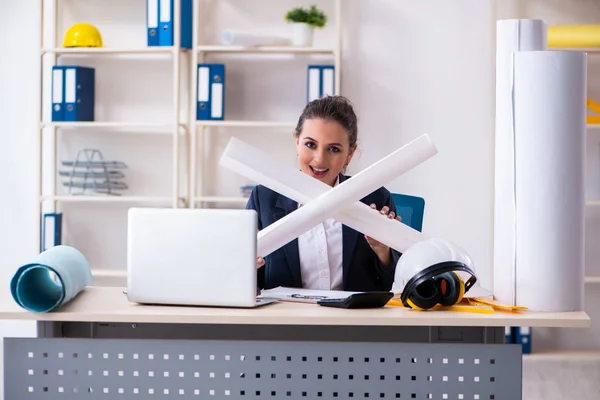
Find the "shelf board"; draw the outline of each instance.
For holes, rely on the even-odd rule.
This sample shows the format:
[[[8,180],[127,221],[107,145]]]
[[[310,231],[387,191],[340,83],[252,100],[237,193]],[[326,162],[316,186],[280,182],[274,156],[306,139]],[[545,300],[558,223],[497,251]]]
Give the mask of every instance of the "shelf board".
[[[196,203],[201,201],[205,202],[216,203],[233,203],[246,204],[248,200],[248,197],[244,197],[238,196],[239,197],[213,196],[202,196],[200,197],[195,197],[193,201]]]
[[[39,199],[42,201],[78,202],[86,202],[90,203],[94,202],[101,203],[169,203],[172,201],[172,197],[146,196],[108,196],[99,195],[95,196],[89,195],[62,195],[60,196],[43,196]]]
[[[589,275],[584,277],[584,282],[588,284],[600,284],[600,275]]]
[[[298,122],[288,121],[249,121],[237,120],[239,121],[229,120],[231,121],[225,120],[221,121],[217,120],[197,120],[196,123],[197,126],[203,126],[226,127],[246,127],[269,128],[289,128],[294,129]]]
[[[45,126],[65,127],[86,128],[105,128],[128,127],[143,127],[141,128],[157,127],[159,128],[164,127],[168,128],[172,127],[172,124],[163,123],[141,122],[128,122],[106,121],[89,121],[75,122],[62,121],[58,122],[53,122],[41,123]]]
[[[108,48],[104,47],[100,48],[92,48],[94,47],[86,48],[81,47],[79,48],[47,48],[41,50],[42,54],[88,55],[149,55],[172,54],[176,52],[175,48],[164,46],[157,46],[155,47],[127,48]]]
[[[538,361],[572,361],[595,360],[600,360],[600,351],[596,349],[592,349],[588,350],[563,350],[543,351],[536,353],[523,354],[523,361],[527,361],[531,362]]]
[[[44,128],[49,127],[65,129],[104,129],[119,130],[132,129],[148,131],[161,131],[167,133],[172,133],[173,124],[165,123],[141,122],[127,122],[105,121],[87,121],[83,122],[42,122],[40,127]],[[179,128],[182,129],[186,128],[185,124],[179,124]]]
[[[596,53],[600,53],[600,47],[570,47],[551,47],[547,49],[550,51],[570,51],[577,52]]]
[[[127,271],[122,269],[121,270],[98,268],[91,268],[93,279],[90,286],[104,286],[123,287],[127,285]]]
[[[268,46],[248,47],[238,46],[216,45],[205,45],[196,47],[198,52],[227,53],[265,53],[288,54],[321,54],[334,55],[334,49],[328,48],[299,47],[287,46]]]

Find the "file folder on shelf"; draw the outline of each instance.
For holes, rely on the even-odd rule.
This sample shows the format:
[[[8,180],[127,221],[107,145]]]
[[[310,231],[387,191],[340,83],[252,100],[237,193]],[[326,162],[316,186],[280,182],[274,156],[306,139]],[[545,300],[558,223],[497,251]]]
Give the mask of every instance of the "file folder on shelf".
[[[507,326],[506,328],[505,326],[505,344],[513,344],[515,343],[514,338],[514,330],[515,328]]]
[[[180,1],[180,19],[179,23],[180,31],[180,47],[184,49],[191,49],[192,45],[192,0],[158,0],[159,9],[158,14],[159,25],[158,40],[159,46],[174,46],[174,27],[173,23],[174,15],[174,1]]]
[[[42,252],[52,247],[57,246],[61,244],[62,228],[62,213],[44,213],[42,220],[42,229],[41,236],[40,251]]]
[[[522,345],[522,354],[530,354],[532,350],[531,335],[531,327],[515,327],[515,343]]]
[[[51,115],[52,121],[64,121],[64,68],[61,66],[53,66],[52,71],[52,87],[51,92],[52,102],[52,111]]]
[[[159,45],[158,24],[159,16],[159,0],[146,0],[147,32],[147,45],[151,47]]]
[[[309,65],[307,73],[307,103],[327,95],[331,96],[335,94],[335,82],[334,65]]]
[[[197,120],[224,120],[225,91],[225,64],[199,64],[197,74],[198,85],[197,88]]]
[[[95,72],[94,68],[79,66],[63,66],[64,70],[64,121],[94,121],[95,88]]]

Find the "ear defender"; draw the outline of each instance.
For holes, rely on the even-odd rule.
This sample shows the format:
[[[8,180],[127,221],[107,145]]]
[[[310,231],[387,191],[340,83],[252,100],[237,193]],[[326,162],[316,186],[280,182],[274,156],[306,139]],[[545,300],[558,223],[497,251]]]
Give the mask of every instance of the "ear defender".
[[[418,285],[406,299],[405,306],[419,310],[426,310],[436,305],[440,299],[440,293],[436,282],[432,280],[426,280]]]
[[[464,281],[458,273],[454,272],[446,272],[432,278],[424,280],[410,291],[404,299],[404,305],[410,308],[418,310],[426,310],[431,308],[438,304],[445,306],[450,306],[456,304],[462,300],[466,290]]]
[[[465,285],[460,275],[455,272],[448,272],[440,275],[435,278],[436,283],[440,292],[439,303],[444,306],[451,306],[461,301],[465,292]]]

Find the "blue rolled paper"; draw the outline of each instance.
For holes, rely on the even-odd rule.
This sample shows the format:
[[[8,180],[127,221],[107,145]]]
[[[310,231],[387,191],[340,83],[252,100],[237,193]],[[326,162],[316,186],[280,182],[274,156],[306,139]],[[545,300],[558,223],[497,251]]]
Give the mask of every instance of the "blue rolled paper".
[[[51,248],[39,254],[29,263],[20,267],[11,280],[11,293],[14,300],[23,308],[29,311],[37,313],[50,312],[64,305],[78,295],[81,290],[91,283],[93,279],[89,263],[82,253],[70,246],[60,245]]]

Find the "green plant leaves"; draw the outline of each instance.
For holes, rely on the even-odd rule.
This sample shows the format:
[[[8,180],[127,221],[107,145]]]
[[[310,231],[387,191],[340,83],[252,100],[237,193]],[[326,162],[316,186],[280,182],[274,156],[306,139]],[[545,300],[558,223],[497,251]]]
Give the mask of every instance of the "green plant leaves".
[[[325,26],[328,20],[326,15],[322,11],[317,9],[315,5],[313,5],[308,9],[301,7],[297,7],[287,12],[285,16],[285,20],[289,22],[306,23],[311,26],[317,28],[321,28]]]

